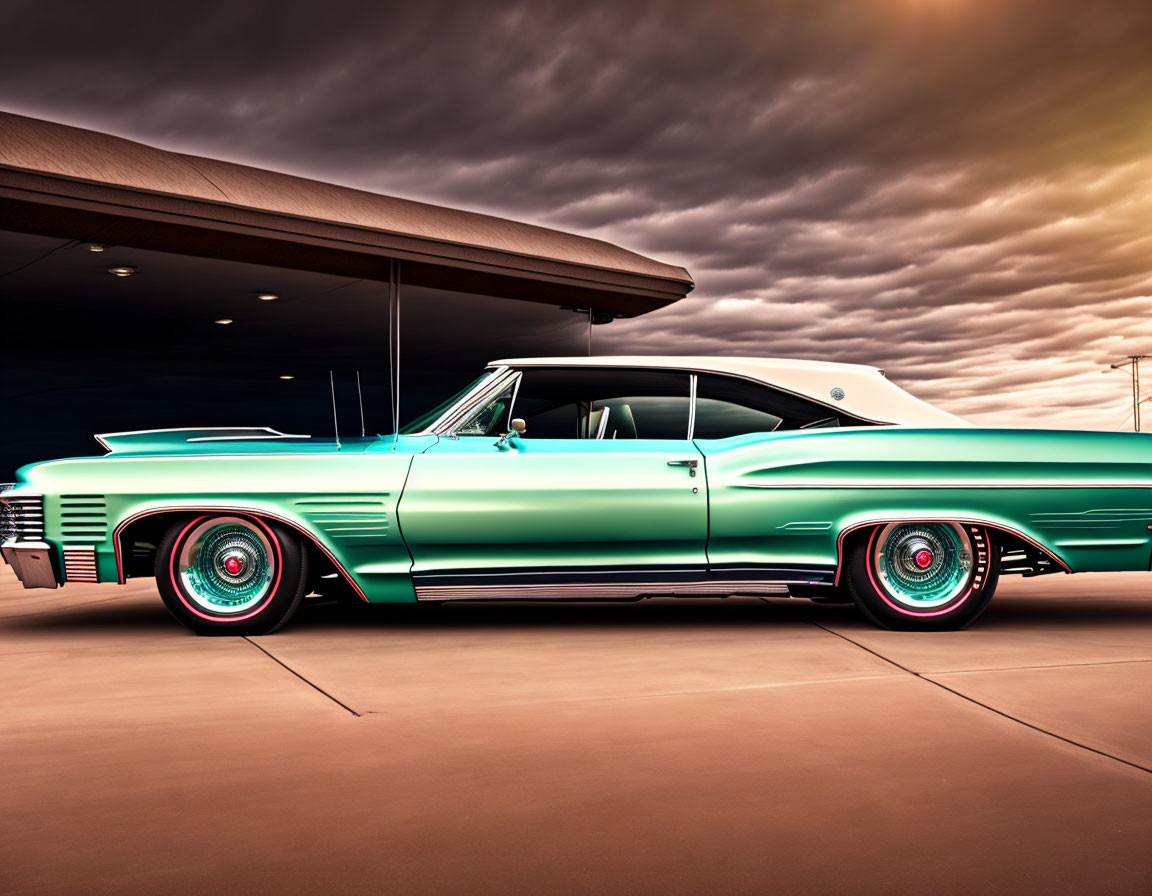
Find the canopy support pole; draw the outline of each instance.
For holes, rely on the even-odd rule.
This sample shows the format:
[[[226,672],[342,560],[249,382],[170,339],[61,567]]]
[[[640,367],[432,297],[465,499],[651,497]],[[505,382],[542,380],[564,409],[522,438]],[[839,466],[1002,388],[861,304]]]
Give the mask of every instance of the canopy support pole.
[[[389,368],[393,437],[392,453],[395,453],[399,434],[400,407],[400,323],[399,260],[389,259],[388,291]]]

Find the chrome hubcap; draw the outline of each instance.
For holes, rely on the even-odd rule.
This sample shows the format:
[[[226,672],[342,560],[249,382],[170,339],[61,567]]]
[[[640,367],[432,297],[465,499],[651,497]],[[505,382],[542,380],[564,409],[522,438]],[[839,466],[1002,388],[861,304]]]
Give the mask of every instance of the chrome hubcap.
[[[224,574],[231,576],[239,576],[243,571],[247,565],[245,553],[237,550],[231,552],[223,558],[223,562]]]
[[[199,523],[187,534],[177,558],[177,571],[185,594],[201,608],[219,615],[230,615],[244,612],[260,603],[269,593],[276,571],[271,546],[265,534],[255,525],[239,517],[219,517]]]
[[[968,538],[957,523],[902,523],[886,525],[875,539],[871,561],[880,583],[890,598],[904,606],[916,609],[928,609],[945,605],[961,596],[967,588],[973,563],[973,557]]]

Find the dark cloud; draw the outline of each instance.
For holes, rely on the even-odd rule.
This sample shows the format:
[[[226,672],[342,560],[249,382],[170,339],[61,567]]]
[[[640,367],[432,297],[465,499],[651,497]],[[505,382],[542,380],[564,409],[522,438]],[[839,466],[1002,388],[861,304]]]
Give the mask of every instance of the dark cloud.
[[[1099,375],[1105,362],[1152,345],[1152,4],[1117,0],[716,0],[710,3],[426,3],[8,3],[0,98],[8,109],[107,130],[169,147],[273,167],[390,193],[485,210],[592,234],[690,267],[700,285],[692,298],[660,313],[596,330],[599,349],[804,356],[877,364],[927,398],[979,421],[1120,427],[1128,410],[1124,374]]]

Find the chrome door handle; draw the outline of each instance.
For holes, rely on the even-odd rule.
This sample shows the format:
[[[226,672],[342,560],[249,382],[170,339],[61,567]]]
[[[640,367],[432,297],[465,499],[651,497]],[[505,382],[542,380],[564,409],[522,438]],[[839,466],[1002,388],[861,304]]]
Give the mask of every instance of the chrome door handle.
[[[667,461],[669,466],[681,466],[688,467],[690,476],[695,477],[699,462],[695,459],[683,460]]]

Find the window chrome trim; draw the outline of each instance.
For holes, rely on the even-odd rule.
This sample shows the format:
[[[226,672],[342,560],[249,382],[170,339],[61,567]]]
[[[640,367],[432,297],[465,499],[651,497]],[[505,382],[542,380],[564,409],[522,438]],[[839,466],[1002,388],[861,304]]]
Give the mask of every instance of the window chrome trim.
[[[511,422],[514,418],[514,413],[515,405],[518,395],[519,388],[522,382],[522,373],[517,372],[509,405],[507,424],[507,432],[512,433],[512,427]]]
[[[653,370],[683,374],[689,377],[689,416],[687,440],[694,440],[697,414],[699,373],[692,368],[659,366],[615,367],[609,362],[602,365],[531,365],[521,369],[514,369],[506,365],[494,368],[492,377],[481,382],[426,429],[410,435],[449,435],[456,424],[480,403],[493,397],[495,393],[514,379],[513,393],[509,411],[509,427],[524,370],[545,366],[570,371]],[[772,390],[832,411],[838,417],[851,417],[865,425],[894,425],[889,422],[867,418],[855,413],[843,411],[810,396],[740,374],[703,371],[708,376],[745,382],[767,390]],[[849,424],[846,428],[860,424]]]
[[[698,374],[690,372],[689,377],[690,381],[689,392],[689,417],[687,439],[691,441],[694,437],[696,415]]]
[[[520,369],[505,367],[499,369],[506,371],[511,370],[516,378],[509,413],[509,428],[523,375],[527,370],[545,368],[551,370],[562,370],[568,372],[601,371],[620,371],[624,372],[634,369],[658,371],[686,375],[689,380],[689,415],[687,441],[692,438],[695,421],[696,374],[689,369],[677,368],[645,367],[641,368],[615,367],[609,364],[603,366],[565,365],[530,365]],[[587,435],[588,440],[601,439],[607,424],[606,414],[597,436]],[[477,396],[476,401],[490,399],[492,395],[487,394],[483,396]],[[472,407],[462,409],[463,415]],[[432,432],[434,427],[430,427],[426,432]],[[442,424],[443,418],[436,425]],[[664,441],[680,441],[668,439]],[[507,380],[500,380],[506,384]]]
[[[406,435],[445,435],[451,432],[451,425],[472,407],[475,402],[486,396],[490,388],[495,384],[505,382],[510,369],[507,365],[494,368],[490,368],[491,376],[482,379],[454,405],[445,410],[440,416],[421,431]]]
[[[860,422],[838,428],[847,428],[851,426],[868,425],[892,426],[899,425],[891,422],[867,417],[855,412],[837,408],[813,396],[791,390],[779,385],[741,374],[729,372],[701,371],[702,375],[724,379],[736,380],[750,383],[764,389],[774,391],[831,411],[838,417],[848,417]]]
[[[505,367],[500,375],[483,384],[483,389],[477,390],[467,396],[436,423],[435,434],[446,435],[453,432],[472,414],[507,388],[520,374]]]
[[[503,377],[497,382],[493,382],[490,388],[483,393],[477,396],[466,406],[461,406],[456,417],[449,422],[448,430],[442,435],[460,437],[456,429],[469,420],[489,403],[494,400],[511,386],[514,396],[518,391],[521,374],[517,371],[512,371],[510,375]],[[509,421],[509,432],[512,432]]]
[[[828,410],[839,418],[848,418],[853,421],[835,428],[843,429],[864,426],[895,426],[891,421],[871,418],[843,408],[838,408],[813,396],[788,389],[782,386],[739,373],[704,370],[681,366],[643,365],[614,366],[607,358],[604,364],[591,365],[533,364],[516,369],[517,374],[522,375],[526,370],[543,368],[573,371],[630,371],[639,370],[668,372],[688,375],[690,383],[688,440],[694,439],[698,396],[698,380],[701,375],[744,382],[767,390],[774,391]]]
[[[609,361],[602,365],[573,365],[563,369],[598,370],[655,370],[686,374],[692,376],[701,375],[743,381],[765,389],[773,390],[829,410],[840,416],[852,418],[865,425],[880,425],[891,426],[898,425],[889,420],[874,419],[856,412],[837,407],[811,395],[794,391],[783,386],[743,374],[732,372],[724,372],[677,366],[643,365],[613,366]],[[524,369],[539,367],[563,367],[563,365],[542,365],[526,365]],[[919,427],[923,428],[944,428],[942,427]]]

